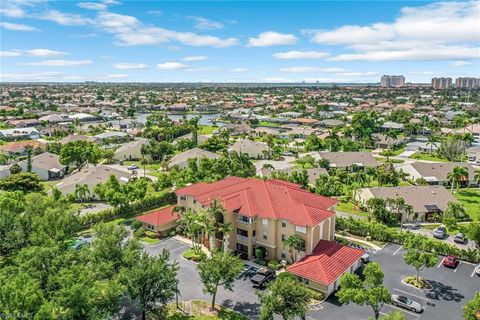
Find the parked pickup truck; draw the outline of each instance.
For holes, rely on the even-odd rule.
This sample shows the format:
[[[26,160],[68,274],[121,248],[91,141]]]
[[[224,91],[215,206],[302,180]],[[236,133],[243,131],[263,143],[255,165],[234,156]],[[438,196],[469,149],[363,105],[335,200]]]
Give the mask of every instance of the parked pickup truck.
[[[258,271],[251,279],[254,288],[263,289],[264,289],[269,282],[275,279],[276,275],[276,271],[266,268],[262,268],[258,270]]]

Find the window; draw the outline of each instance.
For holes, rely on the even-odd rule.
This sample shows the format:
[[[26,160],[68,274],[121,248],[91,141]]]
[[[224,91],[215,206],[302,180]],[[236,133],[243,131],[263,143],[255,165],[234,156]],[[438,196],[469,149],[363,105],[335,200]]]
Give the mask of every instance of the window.
[[[287,236],[283,234],[281,236],[281,240],[284,241],[287,239]]]
[[[285,252],[282,251],[281,254],[281,258],[284,259],[286,258],[286,256]]]
[[[236,230],[237,235],[243,236],[244,237],[248,237],[248,231],[246,230],[241,229],[237,228],[237,232]]]
[[[194,199],[193,202],[195,204],[198,202]]]
[[[262,223],[264,226],[268,226],[268,219],[262,219]]]
[[[253,218],[245,216],[239,215],[237,215],[237,220],[244,223],[252,223],[254,221]]]
[[[186,200],[186,196],[180,196],[180,200],[185,201]]]
[[[253,230],[253,234],[252,234],[254,238],[256,235],[256,230]]]
[[[263,231],[263,238],[264,240],[268,240],[268,232],[267,231]]]
[[[301,233],[306,233],[306,227],[296,226],[295,227],[295,231]]]
[[[282,228],[286,228],[287,224],[285,221],[281,221],[283,222],[281,224]]]

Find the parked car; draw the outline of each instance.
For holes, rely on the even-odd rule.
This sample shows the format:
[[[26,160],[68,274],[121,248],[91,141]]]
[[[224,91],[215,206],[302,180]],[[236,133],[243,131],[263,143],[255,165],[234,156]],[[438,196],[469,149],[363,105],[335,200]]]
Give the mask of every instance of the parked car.
[[[368,253],[366,253],[362,255],[361,258],[362,263],[367,264],[369,261],[370,263],[370,257]]]
[[[445,257],[443,261],[443,265],[447,267],[454,268],[456,267],[457,261],[457,257],[455,256],[450,255],[446,257]]]
[[[447,234],[446,228],[444,226],[440,226],[433,230],[433,237],[438,239],[442,239],[446,238]]]
[[[127,169],[130,170],[135,170],[139,168],[138,165],[133,164],[133,165],[128,166]]]
[[[423,310],[423,308],[420,303],[419,303],[408,298],[404,296],[403,296],[392,294],[391,296],[393,305],[401,307],[412,311],[417,313],[421,313]]]
[[[457,233],[454,238],[454,242],[456,243],[465,244],[467,242],[467,238],[461,233]]]
[[[478,276],[480,276],[480,264],[478,264],[475,269],[475,274]]]
[[[266,268],[262,268],[258,270],[258,271],[251,279],[254,288],[263,289],[265,288],[268,283],[276,278],[276,273],[274,270]]]

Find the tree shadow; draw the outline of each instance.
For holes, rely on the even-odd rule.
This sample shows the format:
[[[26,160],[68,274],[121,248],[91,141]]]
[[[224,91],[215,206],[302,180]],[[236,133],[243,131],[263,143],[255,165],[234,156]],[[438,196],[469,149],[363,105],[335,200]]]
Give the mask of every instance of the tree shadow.
[[[429,282],[432,286],[432,289],[426,293],[426,297],[430,299],[439,300],[451,301],[460,302],[465,296],[457,291],[459,290],[449,286],[445,285],[440,282],[432,280],[429,280]]]
[[[234,303],[231,299],[227,299],[221,302],[222,306],[229,308],[245,316],[249,319],[257,319],[259,318],[260,310],[260,303],[252,303],[243,301]]]

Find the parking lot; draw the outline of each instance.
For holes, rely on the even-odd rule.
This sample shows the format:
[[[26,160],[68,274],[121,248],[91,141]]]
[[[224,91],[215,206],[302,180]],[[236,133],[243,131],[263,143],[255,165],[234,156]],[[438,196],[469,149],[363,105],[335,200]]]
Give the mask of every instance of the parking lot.
[[[408,320],[415,320],[462,319],[462,306],[473,297],[475,292],[480,288],[480,278],[474,274],[475,265],[461,261],[455,268],[450,269],[443,266],[442,261],[443,257],[439,257],[437,265],[432,268],[422,270],[420,275],[430,281],[433,287],[431,291],[422,291],[402,283],[401,278],[416,274],[414,269],[403,262],[404,247],[394,244],[388,244],[380,250],[369,253],[372,261],[380,263],[385,273],[384,283],[391,293],[405,296],[412,300],[419,302],[425,310],[419,314],[391,305],[385,305],[381,311],[383,315],[396,310],[402,311]],[[191,246],[176,239],[168,238],[155,245],[146,245],[145,250],[151,254],[160,254],[164,248],[170,251],[172,260],[176,260],[179,264],[179,288],[181,293],[180,300],[200,299],[208,301],[212,298],[201,291],[203,287],[198,276],[195,263],[184,259],[181,254]],[[252,286],[250,279],[258,270],[258,266],[246,261],[242,274],[235,283],[234,292],[226,291],[220,288],[217,297],[217,302],[229,307],[245,315],[251,319],[258,319],[259,309],[259,300],[256,291]],[[334,294],[320,305],[312,306],[307,319],[341,319],[364,320],[374,315],[369,306],[358,306],[354,304],[345,305],[340,304]]]

